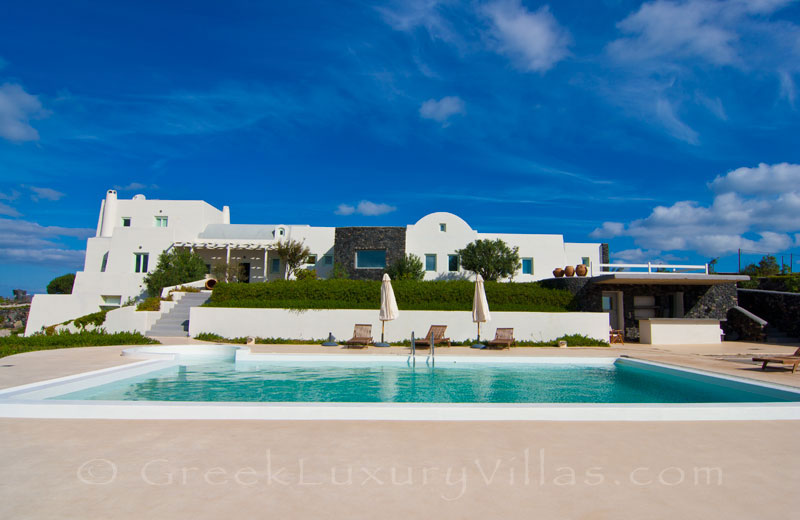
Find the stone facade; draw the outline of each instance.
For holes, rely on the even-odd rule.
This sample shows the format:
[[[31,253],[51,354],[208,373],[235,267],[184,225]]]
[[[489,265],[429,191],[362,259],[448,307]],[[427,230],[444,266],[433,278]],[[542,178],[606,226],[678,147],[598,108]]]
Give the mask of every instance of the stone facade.
[[[634,296],[653,296],[655,300],[655,317],[670,317],[669,296],[679,292],[683,293],[684,318],[705,318],[725,320],[730,309],[737,305],[737,296],[735,283],[728,283],[713,285],[612,284],[594,284],[591,278],[565,277],[545,280],[539,283],[547,287],[568,290],[575,296],[574,304],[577,311],[590,312],[602,312],[602,292],[622,292],[624,319],[624,328],[626,340],[638,339],[638,320],[634,318]]]
[[[26,325],[30,309],[30,305],[12,305],[0,307],[0,328],[18,328],[23,327]]]
[[[762,341],[766,340],[765,331],[766,322],[740,306],[736,306],[729,310],[727,316],[727,321],[723,322],[721,326],[725,334],[725,339],[733,341]]]
[[[346,271],[351,279],[368,280],[380,280],[384,271],[382,268],[364,269],[357,269],[355,263],[357,250],[366,250],[385,249],[387,267],[405,256],[406,232],[406,227],[345,227],[335,229],[335,246],[334,261],[342,266]]]
[[[784,332],[788,335],[796,338],[800,337],[800,294],[794,293],[761,290],[739,289],[738,293],[739,305],[768,322],[770,327],[774,327]]]

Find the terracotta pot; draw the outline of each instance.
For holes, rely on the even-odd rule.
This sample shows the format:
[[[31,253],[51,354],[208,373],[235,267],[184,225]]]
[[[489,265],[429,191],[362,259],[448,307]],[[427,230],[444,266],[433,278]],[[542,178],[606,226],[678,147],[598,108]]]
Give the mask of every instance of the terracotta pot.
[[[575,272],[575,270],[574,266],[566,266],[564,270],[564,272],[565,276],[570,277],[574,276]]]
[[[588,273],[588,269],[586,265],[582,264],[581,264],[577,266],[575,271],[577,275],[581,277],[585,277]]]
[[[559,278],[564,276],[564,270],[560,268],[557,268],[553,270],[553,276]]]

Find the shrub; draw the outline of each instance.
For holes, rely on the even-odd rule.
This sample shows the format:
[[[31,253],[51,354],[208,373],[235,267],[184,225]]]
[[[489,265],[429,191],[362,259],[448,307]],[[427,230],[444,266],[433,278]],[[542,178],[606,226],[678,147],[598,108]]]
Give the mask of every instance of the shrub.
[[[166,287],[194,281],[204,278],[206,271],[205,261],[194,252],[184,249],[173,249],[160,255],[156,269],[144,277],[144,282],[150,296],[160,296],[161,290]]]
[[[71,294],[75,278],[75,273],[70,273],[55,278],[49,282],[46,289],[48,294]]]
[[[342,280],[326,280],[287,281],[279,280],[266,283],[244,284],[217,284],[206,306],[219,307],[314,309],[378,309],[380,305],[380,281]],[[401,280],[392,283],[400,310],[471,310],[474,292],[474,283],[467,281],[434,281],[424,282]],[[568,291],[541,287],[538,283],[503,283],[487,282],[486,287],[487,298],[493,311],[560,312],[574,310],[573,297]]]
[[[85,330],[87,326],[91,324],[95,326],[95,327],[99,327],[105,322],[107,311],[101,311],[93,313],[72,320],[73,325],[81,329],[81,330]]]
[[[317,280],[317,274],[316,270],[299,270],[296,274],[296,278],[300,281],[309,280]]]
[[[198,293],[202,291],[201,290],[200,288],[183,285],[173,290],[169,293],[176,292]]]
[[[49,335],[43,334],[37,334],[28,337],[16,336],[0,337],[0,357],[31,351],[77,347],[119,345],[159,344],[154,340],[137,333],[124,332],[113,334],[108,334],[103,331],[82,331],[78,333],[71,333],[67,330]]]
[[[393,280],[415,280],[419,281],[423,280],[425,272],[421,258],[413,254],[409,254],[393,263],[386,271]]]
[[[302,242],[291,240],[279,241],[272,249],[281,260],[285,268],[285,276],[287,279],[292,275],[296,276],[302,265],[305,264],[310,254],[310,250]]]
[[[160,298],[156,297],[149,297],[138,304],[136,310],[139,311],[159,311],[161,302]]]

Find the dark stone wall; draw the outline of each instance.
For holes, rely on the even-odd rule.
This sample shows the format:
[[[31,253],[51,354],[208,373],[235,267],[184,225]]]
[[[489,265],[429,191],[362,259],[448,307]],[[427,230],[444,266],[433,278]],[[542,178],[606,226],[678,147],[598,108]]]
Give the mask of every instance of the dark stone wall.
[[[740,306],[729,309],[727,316],[727,321],[723,322],[721,326],[725,334],[725,340],[736,341],[763,341],[765,338],[765,324],[753,318],[753,315]]]
[[[800,294],[796,293],[745,289],[738,289],[739,305],[768,322],[772,326],[795,338],[800,337]]]
[[[384,270],[379,268],[373,269],[355,269],[355,263],[356,251],[368,249],[385,249],[387,253],[386,258],[388,266],[405,256],[406,227],[348,227],[335,229],[334,261],[342,266],[347,272],[351,279],[370,280],[380,280]]]
[[[601,243],[601,263],[607,264],[610,263],[610,252],[608,243]],[[605,267],[601,270],[606,271],[609,269]]]

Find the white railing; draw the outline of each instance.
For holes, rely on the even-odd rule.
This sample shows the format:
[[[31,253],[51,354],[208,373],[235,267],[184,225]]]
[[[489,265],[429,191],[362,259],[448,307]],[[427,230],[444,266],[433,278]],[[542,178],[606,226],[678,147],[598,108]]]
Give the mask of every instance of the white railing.
[[[649,262],[645,264],[591,264],[590,271],[591,276],[595,276],[612,272],[622,271],[629,272],[636,272],[627,270],[631,269],[645,269],[648,274],[681,273],[685,273],[695,271],[702,271],[703,274],[709,274],[708,264],[698,265],[680,265],[660,264]]]

